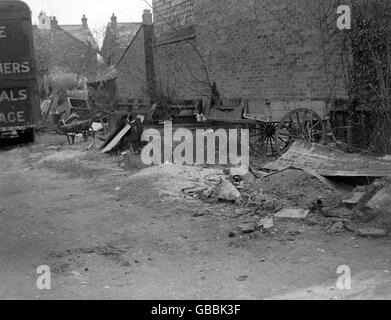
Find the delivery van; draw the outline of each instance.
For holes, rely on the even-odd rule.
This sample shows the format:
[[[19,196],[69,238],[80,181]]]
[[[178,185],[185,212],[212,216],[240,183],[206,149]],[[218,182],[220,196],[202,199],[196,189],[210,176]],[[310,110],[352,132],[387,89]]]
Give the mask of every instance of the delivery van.
[[[34,142],[35,136],[34,132],[39,120],[40,115],[38,86],[37,81],[37,73],[35,60],[31,14],[30,8],[23,1],[12,1],[2,0],[0,3],[0,139],[7,139],[20,138],[24,142]]]

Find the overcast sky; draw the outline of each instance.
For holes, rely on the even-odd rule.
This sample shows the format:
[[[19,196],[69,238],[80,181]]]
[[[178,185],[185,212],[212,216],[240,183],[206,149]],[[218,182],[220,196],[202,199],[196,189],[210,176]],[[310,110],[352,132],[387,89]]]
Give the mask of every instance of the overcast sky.
[[[90,27],[95,28],[101,27],[105,25],[109,22],[112,13],[116,14],[119,22],[139,22],[142,18],[143,9],[149,9],[148,5],[142,0],[58,0],[24,0],[31,8],[33,16],[33,23],[36,23],[39,12],[43,9],[50,16],[56,16],[60,24],[81,24],[81,18],[83,14],[86,14]],[[153,0],[146,0],[151,4]]]

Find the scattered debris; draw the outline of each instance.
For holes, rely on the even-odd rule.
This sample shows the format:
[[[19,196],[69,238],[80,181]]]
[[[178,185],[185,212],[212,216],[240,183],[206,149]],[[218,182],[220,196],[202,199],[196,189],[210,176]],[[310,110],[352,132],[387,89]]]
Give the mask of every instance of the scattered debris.
[[[321,207],[320,209],[320,213],[326,218],[346,219],[351,219],[352,215],[352,211],[347,208],[339,206],[334,206],[332,207]]]
[[[316,218],[312,216],[311,217],[307,217],[306,221],[305,221],[308,226],[313,227],[319,225],[319,219]]]
[[[352,213],[354,218],[358,219],[363,222],[369,222],[376,218],[376,213],[367,210],[369,201],[384,187],[384,182],[379,181],[375,181],[372,185],[369,186],[365,192],[364,196],[359,200]]]
[[[260,220],[258,224],[258,227],[261,228],[266,229],[264,230],[270,229],[274,227],[274,220],[271,218],[265,218],[261,220]]]
[[[319,181],[319,179],[300,169],[288,169],[281,172],[266,177],[257,181],[252,189],[256,193],[254,197],[261,197],[262,203],[265,199],[265,197],[276,200],[275,204],[277,211],[287,207],[296,207],[307,208],[311,203],[315,202],[319,199],[335,198],[339,199],[344,196],[339,191],[331,190],[323,183]]]
[[[347,231],[351,232],[355,232],[354,233],[358,230],[359,227],[357,222],[351,221],[345,221],[344,223],[344,227]]]
[[[132,126],[126,121],[112,134],[104,144],[102,147],[102,153],[107,153],[111,151],[117,146],[127,133],[131,130]]]
[[[231,182],[227,180],[223,180],[221,184],[217,187],[217,191],[215,191],[217,195],[217,196],[220,200],[235,201],[239,200],[242,196],[240,192],[237,189]]]
[[[331,235],[341,233],[344,231],[345,227],[344,222],[337,222],[327,229],[326,232]]]
[[[382,229],[373,228],[369,227],[370,228],[366,228],[358,229],[357,231],[357,235],[361,237],[367,237],[378,238],[382,238],[387,236],[387,231],[386,231]]]
[[[244,276],[240,276],[236,279],[238,280],[236,281],[243,282],[248,280],[248,276],[246,275],[242,275]]]
[[[295,237],[302,234],[302,231],[298,230],[290,229],[292,230],[288,230],[287,233],[288,234],[291,236]]]
[[[305,219],[308,215],[310,212],[310,210],[302,209],[283,209],[274,215],[277,218],[296,219]]]
[[[197,212],[192,215],[192,217],[198,218],[196,217],[202,217],[210,213],[209,210],[205,210],[201,212]]]
[[[103,126],[100,122],[94,122],[93,124],[92,122],[91,128],[92,128],[94,132],[98,132],[103,131],[104,127]]]
[[[139,118],[133,119],[132,121],[130,115],[127,120],[123,121],[114,132],[114,133],[110,135],[103,145],[101,147],[102,153],[108,153],[112,151],[117,148],[121,141],[128,135],[134,151],[139,151],[141,147],[141,138],[143,130],[143,121]]]
[[[358,210],[360,211],[355,211],[355,219],[363,223],[369,223],[375,220],[378,216],[378,214],[374,211],[370,210],[362,211]]]
[[[368,226],[368,222],[376,218],[376,212],[373,208],[380,208],[379,205],[370,208],[371,203],[386,199],[387,189],[383,180],[378,180],[369,187],[360,187],[349,193],[311,168],[296,169],[291,167],[286,168],[271,174],[264,174],[262,178],[256,179],[251,172],[236,172],[235,170],[211,169],[174,165],[170,165],[145,169],[135,176],[139,178],[150,172],[155,172],[158,177],[159,183],[165,182],[164,189],[173,191],[173,185],[177,196],[181,190],[182,197],[202,200],[207,203],[216,204],[216,212],[214,205],[206,211],[195,210],[191,217],[202,217],[211,212],[211,215],[224,216],[236,219],[245,217],[248,222],[242,222],[235,231],[228,234],[231,239],[241,234],[249,234],[259,231],[270,231],[271,235],[280,232],[275,229],[276,219],[304,220],[306,226],[318,226],[330,235],[342,233],[345,229],[355,233]],[[290,225],[286,232],[285,241],[295,241],[296,237],[306,230],[294,229]],[[218,201],[227,202],[224,207],[218,208]],[[377,227],[382,224],[382,220],[376,220]],[[282,226],[290,221],[278,221]],[[377,237],[385,233],[378,232]],[[317,151],[316,145],[313,152]]]
[[[229,176],[229,173],[227,173],[227,174],[223,172],[223,174],[210,174],[205,177],[204,178],[205,182],[209,185],[213,185],[214,186],[218,185],[222,182],[223,176]]]
[[[256,182],[256,176],[251,172],[250,168],[244,166],[240,168],[235,168],[231,169],[230,175],[235,179],[235,177],[237,177],[242,181],[247,184],[252,184]]]
[[[237,218],[238,218],[249,214],[253,212],[253,209],[250,209],[250,210],[246,208],[238,208],[240,209],[235,209],[235,215],[232,217]]]
[[[239,227],[240,231],[245,234],[252,233],[256,231],[257,229],[257,224],[252,222],[251,223],[247,223],[240,226]]]
[[[371,209],[374,210],[379,210],[386,211],[391,213],[391,183],[389,183],[389,184],[376,193],[374,197],[370,199],[366,206]]]
[[[194,187],[182,189],[182,192],[185,196],[186,197],[188,196],[194,198],[200,199],[204,196],[204,192],[209,189],[208,188],[208,187],[203,186],[205,187]]]
[[[365,192],[354,192],[354,193],[350,195],[350,198],[343,200],[342,203],[350,205],[357,205],[361,199],[365,196]]]
[[[76,277],[79,277],[81,274],[80,273],[76,271],[73,271],[70,273]]]
[[[343,191],[341,186],[336,183],[325,177],[324,177],[313,170],[306,168],[305,168],[301,170],[313,176],[321,182],[331,190],[338,190]]]

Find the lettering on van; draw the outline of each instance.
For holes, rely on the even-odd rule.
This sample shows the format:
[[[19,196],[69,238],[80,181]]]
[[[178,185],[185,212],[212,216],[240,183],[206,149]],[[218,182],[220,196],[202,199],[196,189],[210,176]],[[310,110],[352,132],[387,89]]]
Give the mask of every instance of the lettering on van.
[[[4,90],[0,91],[0,103],[3,102],[9,102],[26,101],[28,97],[27,90],[25,89],[22,89],[18,90]]]
[[[0,112],[0,124],[9,124],[22,123],[26,121],[25,115],[25,111],[19,111],[15,112],[11,112],[5,113]]]
[[[4,26],[0,26],[0,39],[5,39],[6,37],[6,27]]]
[[[28,62],[24,62],[20,63],[16,62],[6,62],[4,63],[0,62],[0,75],[10,75],[21,74],[25,74],[29,73],[31,69],[30,67],[30,63]]]
[[[0,125],[8,125],[21,124],[27,122],[26,115],[26,110],[27,104],[29,100],[29,93],[28,89],[24,88],[13,88],[11,89],[0,89]]]

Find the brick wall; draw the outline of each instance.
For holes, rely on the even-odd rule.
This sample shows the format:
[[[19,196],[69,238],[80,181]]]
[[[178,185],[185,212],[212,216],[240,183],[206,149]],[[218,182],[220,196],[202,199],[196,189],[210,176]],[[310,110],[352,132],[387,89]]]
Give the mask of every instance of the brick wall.
[[[324,100],[329,96],[330,88],[337,88],[333,93],[337,96],[344,95],[339,83],[331,83],[330,75],[324,72],[325,63],[331,65],[335,63],[338,49],[334,47],[335,41],[327,44],[326,51],[322,45],[320,32],[317,27],[320,1],[304,0],[186,0],[153,0],[155,11],[155,32],[156,36],[155,61],[158,86],[164,84],[167,91],[181,99],[192,99],[201,97],[209,92],[209,84],[215,82],[222,97],[226,99],[245,99],[249,101],[251,112],[274,117],[279,115],[271,114],[266,100],[270,100],[273,111],[284,112],[293,105],[311,107],[311,100]],[[173,28],[167,26],[167,19],[177,30],[177,39],[167,35]],[[334,16],[330,16],[333,22],[330,26],[336,29],[336,7]],[[190,27],[194,27],[194,34],[183,32]],[[314,108],[323,109],[323,103],[319,103]],[[334,30],[327,30],[328,34]]]
[[[168,33],[172,31],[172,27],[177,28],[184,27],[194,23],[194,17],[193,13],[194,9],[194,0],[154,0],[153,3],[155,13],[158,12],[158,14],[155,14],[154,21],[155,30],[157,37],[161,36],[165,33]]]

